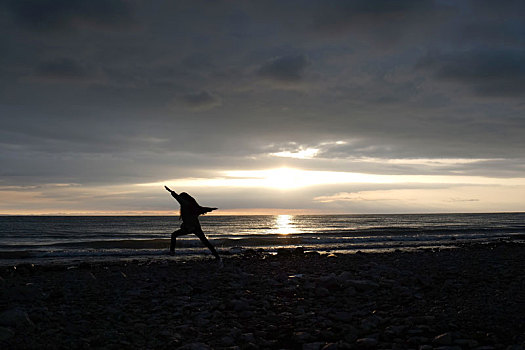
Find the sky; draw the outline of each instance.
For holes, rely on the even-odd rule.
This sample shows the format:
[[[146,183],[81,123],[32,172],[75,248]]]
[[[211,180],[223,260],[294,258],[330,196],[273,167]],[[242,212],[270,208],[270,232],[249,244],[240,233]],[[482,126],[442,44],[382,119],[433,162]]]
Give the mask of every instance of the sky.
[[[0,214],[173,214],[178,208],[163,186],[192,194],[201,205],[220,207],[217,214],[331,214],[525,211],[525,1],[451,0],[360,0],[276,1],[0,0]]]

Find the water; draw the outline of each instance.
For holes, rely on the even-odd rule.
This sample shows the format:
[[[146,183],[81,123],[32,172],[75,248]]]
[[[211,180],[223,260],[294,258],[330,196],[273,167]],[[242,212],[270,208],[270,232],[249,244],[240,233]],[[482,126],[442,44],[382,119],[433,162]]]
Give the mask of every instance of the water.
[[[525,232],[525,213],[499,213],[494,214],[359,215],[239,216],[203,216],[201,221],[204,232],[220,252],[232,252],[250,248],[274,251],[278,248],[303,246],[307,251],[332,252],[383,251],[395,249],[411,249],[437,247],[452,247],[465,242],[483,242],[505,238],[523,239]],[[0,265],[11,265],[21,263],[49,263],[77,261],[142,259],[174,259],[167,255],[171,232],[181,224],[176,217],[112,216],[105,217],[97,216],[0,216]],[[202,256],[209,254],[196,237],[191,235],[180,237],[177,242],[176,258]]]

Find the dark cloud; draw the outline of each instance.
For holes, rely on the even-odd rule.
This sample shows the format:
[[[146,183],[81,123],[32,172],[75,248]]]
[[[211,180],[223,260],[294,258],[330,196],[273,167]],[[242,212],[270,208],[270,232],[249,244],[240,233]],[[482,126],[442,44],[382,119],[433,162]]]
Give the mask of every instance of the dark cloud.
[[[292,55],[288,56],[285,56],[274,58],[264,64],[259,68],[258,73],[262,77],[278,81],[280,82],[291,83],[297,82],[303,79],[304,72],[309,63],[309,61],[305,55]]]
[[[181,63],[185,67],[190,69],[202,71],[203,70],[209,70],[213,68],[214,68],[214,66],[209,55],[203,54],[194,54],[184,58]]]
[[[435,7],[434,1],[422,0],[405,0],[397,1],[381,0],[377,1],[357,0],[346,1],[344,0],[330,0],[328,1],[319,1],[314,8],[316,10],[314,14],[315,22],[318,26],[326,28],[343,25],[349,22],[365,17],[370,20],[403,18],[412,13],[420,13],[424,11],[429,11]]]
[[[50,30],[66,28],[71,26],[76,23],[81,22],[89,24],[108,26],[113,26],[128,21],[131,13],[129,2],[122,0],[92,0],[88,1],[78,0],[9,0],[4,2],[15,18],[22,25],[35,30]]]
[[[460,26],[456,38],[459,44],[466,42],[475,43],[479,45],[485,45],[490,44],[496,46],[521,46],[525,37],[525,25],[521,19],[522,18],[516,19],[506,17],[493,20],[478,21],[468,22]]]
[[[444,54],[431,54],[427,56],[419,62],[419,67],[429,69],[437,79],[448,80],[465,84],[471,88],[478,94],[484,96],[522,96],[525,92],[525,86],[523,82],[525,78],[525,50],[519,49],[480,49]]]
[[[181,97],[183,103],[188,109],[199,111],[204,110],[208,110],[221,105],[222,101],[220,97],[213,95],[207,91],[203,91],[187,94]]]
[[[88,69],[83,65],[76,61],[72,59],[66,58],[61,58],[39,64],[35,71],[35,75],[38,77],[53,80],[59,80],[63,79],[70,80],[82,80],[90,77],[90,73]]]

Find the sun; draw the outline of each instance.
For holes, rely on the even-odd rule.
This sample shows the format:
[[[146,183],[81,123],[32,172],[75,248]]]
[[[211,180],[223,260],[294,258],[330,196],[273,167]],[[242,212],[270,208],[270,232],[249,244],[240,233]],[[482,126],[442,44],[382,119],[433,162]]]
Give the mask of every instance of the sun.
[[[284,167],[281,168],[266,170],[266,173],[263,179],[265,186],[280,189],[292,189],[302,187],[305,185],[306,179],[306,172],[296,169],[288,168]]]

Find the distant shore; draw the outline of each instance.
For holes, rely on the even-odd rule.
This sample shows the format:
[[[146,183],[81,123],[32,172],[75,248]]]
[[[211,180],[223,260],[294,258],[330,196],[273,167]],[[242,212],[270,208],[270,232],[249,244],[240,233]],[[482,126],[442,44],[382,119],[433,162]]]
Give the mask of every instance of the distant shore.
[[[451,349],[521,349],[525,344],[525,244],[518,242],[494,242],[482,244],[468,244],[456,249],[430,249],[411,252],[367,253],[336,255],[305,253],[301,250],[280,250],[276,256],[249,250],[241,255],[224,258],[224,268],[220,269],[213,260],[112,262],[41,266],[24,265],[0,268],[0,347],[8,349],[45,348],[95,348],[118,349],[128,348],[191,349],[346,349],[350,348]]]

